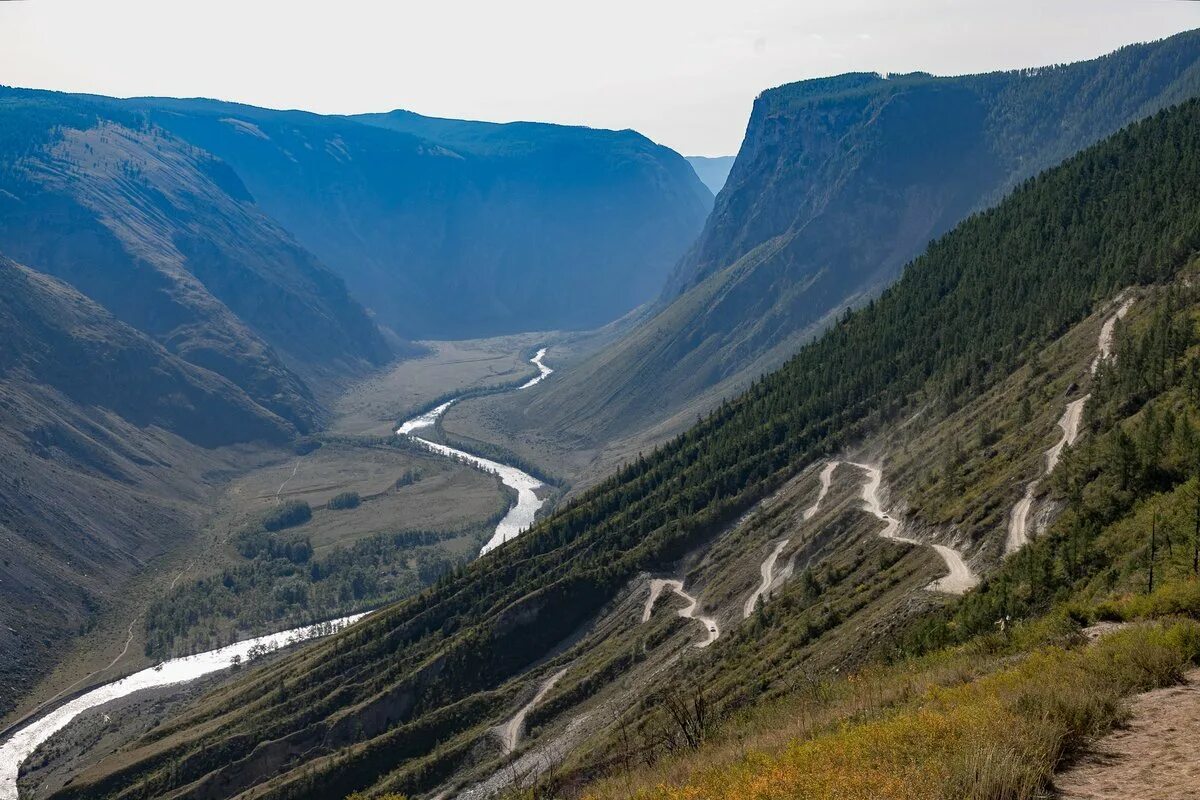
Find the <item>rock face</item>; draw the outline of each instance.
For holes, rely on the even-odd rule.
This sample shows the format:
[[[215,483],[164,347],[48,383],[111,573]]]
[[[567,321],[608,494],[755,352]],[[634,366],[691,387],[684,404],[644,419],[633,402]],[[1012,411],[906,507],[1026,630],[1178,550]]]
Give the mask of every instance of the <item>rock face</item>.
[[[344,278],[353,292],[385,324],[405,338],[461,338],[535,329],[594,327],[606,323],[656,296],[670,269],[700,231],[713,199],[682,157],[632,131],[610,131],[532,123],[495,124],[430,118],[402,111],[349,118],[270,110],[209,101],[149,99],[130,102],[155,124],[225,160],[242,179],[259,205]]]
[[[529,418],[548,428],[606,440],[661,421],[698,398],[728,396],[752,378],[776,366],[848,306],[861,304],[895,279],[906,262],[961,219],[996,202],[1016,184],[1137,119],[1197,93],[1200,88],[1200,34],[1191,31],[1157,43],[1128,47],[1098,60],[1051,68],[948,78],[919,74],[890,76],[852,74],[791,84],[764,92],[755,103],[743,145],[700,237],[675,269],[655,311],[630,334],[542,391],[541,407]],[[591,398],[605,398],[602,409]]]

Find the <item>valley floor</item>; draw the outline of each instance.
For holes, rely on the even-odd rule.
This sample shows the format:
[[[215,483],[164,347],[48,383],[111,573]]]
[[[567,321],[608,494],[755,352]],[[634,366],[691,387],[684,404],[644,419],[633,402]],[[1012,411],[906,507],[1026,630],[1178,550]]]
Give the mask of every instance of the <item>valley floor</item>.
[[[347,390],[336,404],[335,416],[325,432],[314,437],[323,446],[304,454],[253,454],[264,465],[253,465],[241,475],[226,475],[224,489],[215,484],[207,520],[195,535],[146,568],[114,605],[104,610],[93,629],[77,639],[58,665],[4,722],[6,731],[42,708],[50,708],[92,687],[153,664],[161,654],[147,655],[147,612],[164,598],[198,584],[198,580],[246,564],[236,547],[236,531],[284,501],[303,501],[314,509],[313,520],[294,530],[310,540],[315,558],[335,553],[371,537],[398,531],[466,531],[501,514],[510,500],[493,477],[419,449],[387,446],[398,420],[447,393],[475,390],[512,382],[537,372],[528,364],[528,351],[547,337],[531,334],[473,341],[425,343],[426,355],[398,363]],[[203,650],[209,645],[289,626],[287,621],[227,630],[228,623],[204,621],[203,630],[187,650]],[[470,534],[447,540],[441,547],[455,558],[470,558],[478,548]],[[340,511],[323,510],[330,498],[351,490],[364,498],[356,508]],[[335,617],[340,609],[314,609],[315,616]],[[71,758],[87,762],[89,756],[76,754]]]

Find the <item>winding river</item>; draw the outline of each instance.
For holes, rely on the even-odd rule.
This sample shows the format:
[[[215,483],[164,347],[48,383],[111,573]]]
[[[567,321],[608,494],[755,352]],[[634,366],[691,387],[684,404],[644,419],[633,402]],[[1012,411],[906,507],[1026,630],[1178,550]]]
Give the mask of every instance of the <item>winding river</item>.
[[[211,651],[168,661],[88,691],[21,727],[0,745],[0,800],[19,800],[17,784],[20,765],[43,743],[85,712],[138,691],[190,682],[206,675],[239,665],[281,648],[336,633],[366,615],[356,615],[250,639]],[[499,523],[493,536],[481,550],[481,555],[517,536],[531,525],[543,502],[535,493],[543,484],[528,474],[509,466],[421,438],[413,432],[434,426],[438,419],[458,398],[403,423],[396,433],[411,437],[431,450],[495,474],[518,493],[518,502]],[[531,360],[540,373],[519,387],[524,390],[539,383],[554,371],[543,363],[547,350],[542,347]]]
[[[84,693],[44,715],[19,730],[0,746],[0,800],[18,800],[17,782],[20,765],[44,742],[84,712],[141,690],[189,682],[206,675],[244,663],[284,647],[325,636],[341,630],[366,615],[357,614],[335,620],[246,640],[220,649],[168,661]]]
[[[518,536],[532,525],[536,514],[544,502],[536,493],[544,484],[536,478],[516,468],[439,443],[418,436],[417,432],[434,426],[448,408],[455,404],[461,398],[454,398],[425,413],[404,422],[396,431],[397,435],[406,436],[432,451],[498,476],[503,483],[516,491],[518,496],[517,502],[500,521],[493,535],[480,551],[480,556]],[[518,391],[539,384],[554,371],[543,363],[547,350],[543,346],[530,361],[539,369],[539,374],[520,386]]]

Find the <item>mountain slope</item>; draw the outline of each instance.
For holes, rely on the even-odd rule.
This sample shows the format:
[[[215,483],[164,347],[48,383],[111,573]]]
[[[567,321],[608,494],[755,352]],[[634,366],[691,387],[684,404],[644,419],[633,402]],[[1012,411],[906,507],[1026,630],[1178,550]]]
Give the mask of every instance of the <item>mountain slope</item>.
[[[227,380],[183,361],[64,284],[0,257],[0,398],[0,538],[5,548],[0,572],[0,671],[6,677],[0,696],[0,713],[5,713],[63,652],[63,638],[90,624],[92,614],[151,559],[184,537],[195,523],[205,491],[202,476],[206,470],[230,469],[233,459],[218,448],[247,441],[281,445],[296,434],[292,425],[258,405]]]
[[[268,110],[211,101],[152,99],[128,101],[176,135],[215,154],[231,165],[263,208],[344,277],[354,294],[396,332],[408,338],[458,338],[550,328],[582,328],[604,324],[655,296],[672,264],[697,235],[713,200],[681,157],[632,131],[607,131],[533,123],[498,124],[435,119],[401,111],[350,118]]]
[[[736,157],[732,156],[709,157],[697,156],[687,156],[687,161],[691,164],[697,175],[715,196],[720,192],[727,180]]]
[[[733,547],[743,513],[774,493],[782,498],[801,481],[813,486],[815,463],[905,420],[942,417],[1009,379],[1124,286],[1172,278],[1200,249],[1200,103],[1190,102],[1136,125],[1023,185],[996,208],[968,220],[929,248],[879,300],[847,318],[741,397],[721,406],[687,433],[633,463],[542,522],[527,534],[412,600],[379,612],[340,636],[259,670],[198,703],[63,791],[59,796],[324,797],[374,785],[405,792],[433,792],[460,769],[503,768],[507,756],[488,747],[489,729],[520,703],[522,684],[509,680],[530,669],[560,667],[556,653],[574,656],[574,676],[547,705],[562,715],[623,676],[676,630],[662,622],[641,630],[646,570],[672,576]],[[884,540],[861,512],[854,523],[832,526],[819,538],[838,559],[825,577],[841,588],[837,597],[914,613],[907,589],[918,589],[939,571],[932,550]],[[809,645],[827,633],[861,643],[860,617],[844,630],[833,608],[818,613],[796,632]],[[625,627],[621,646],[599,662],[571,646],[592,635],[601,646],[609,620]],[[702,664],[738,658],[742,642],[723,636],[696,658]],[[848,508],[862,490],[845,487],[830,495],[832,505]],[[765,501],[755,511],[765,520],[795,507]],[[637,680],[627,702],[645,709]],[[603,708],[605,725],[628,704]],[[1092,353],[1076,359],[1085,371]]]
[[[140,112],[115,108],[106,101],[47,92],[2,90],[0,104],[7,134],[0,140],[0,250],[34,268],[59,277],[190,362],[219,373],[247,391],[258,402],[307,431],[320,413],[309,382],[321,386],[328,380],[345,380],[391,357],[377,329],[346,292],[344,285],[257,208],[239,179],[223,162],[150,124]]]
[[[1121,697],[1152,687],[1182,682],[1184,670],[1200,662],[1195,631],[1200,612],[1195,530],[1200,441],[1197,437],[1200,297],[1194,260],[1175,282],[1123,292],[1099,315],[1061,338],[1012,376],[998,398],[976,397],[930,431],[895,430],[887,464],[893,498],[898,488],[908,503],[901,513],[928,518],[948,514],[959,531],[988,530],[993,547],[1003,546],[1004,519],[993,520],[997,491],[1013,503],[1011,462],[1041,451],[1026,434],[1049,426],[1027,414],[1049,400],[1057,413],[1085,402],[1084,425],[1039,493],[1038,534],[1018,555],[1005,559],[976,592],[932,609],[908,629],[893,629],[887,662],[840,675],[824,673],[820,697],[785,681],[806,618],[815,612],[791,586],[781,588],[751,626],[759,630],[727,664],[704,664],[699,684],[714,672],[743,696],[764,683],[775,687],[777,699],[711,727],[704,743],[646,767],[616,767],[610,779],[582,793],[587,798],[742,797],[792,798],[807,791],[837,797],[987,797],[1039,795],[1081,784],[1054,773],[1067,767],[1119,786],[1112,797],[1159,796],[1172,787],[1173,770],[1137,768],[1093,749],[1096,738],[1110,727],[1126,728]],[[1144,731],[1142,745],[1181,746],[1193,732],[1187,724]],[[930,442],[947,433],[971,444],[957,452]],[[1062,666],[1093,659],[1091,667],[1056,678]],[[1174,796],[1186,797],[1193,782],[1179,775]],[[1173,639],[1181,645],[1175,658],[1159,649]],[[791,674],[814,676],[812,660]],[[912,685],[941,687],[947,691],[911,692]],[[1089,359],[1098,339],[1105,357]],[[1078,349],[1077,332],[1092,344]],[[1064,354],[1075,364],[1061,371]]]
[[[516,441],[540,435],[601,445],[659,424],[669,433],[779,363],[849,306],[860,304],[894,279],[902,265],[953,224],[995,201],[1020,181],[1136,119],[1200,91],[1200,33],[1190,32],[1156,43],[1128,47],[1097,60],[1044,69],[960,77],[849,75],[792,84],[764,92],[756,101],[741,151],[701,236],[675,270],[656,312],[621,340],[540,390],[528,415],[505,406],[494,416],[513,427],[507,433]]]

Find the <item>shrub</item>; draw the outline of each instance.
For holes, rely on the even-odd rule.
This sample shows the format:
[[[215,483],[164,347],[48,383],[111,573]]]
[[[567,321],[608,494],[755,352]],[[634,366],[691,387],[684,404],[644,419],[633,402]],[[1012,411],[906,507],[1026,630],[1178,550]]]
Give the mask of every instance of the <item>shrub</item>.
[[[262,524],[265,529],[272,532],[303,524],[310,520],[312,516],[311,508],[307,502],[294,500],[282,503],[273,509],[264,516]]]
[[[1104,600],[1096,604],[1089,615],[1085,608],[1081,615],[1099,620],[1116,621],[1127,621],[1174,616],[1187,616],[1200,618],[1200,581],[1189,580],[1165,582],[1149,595],[1125,595],[1117,598]]]
[[[326,507],[331,510],[339,510],[357,508],[361,502],[361,498],[358,492],[352,491],[349,491],[340,493],[329,500]]]
[[[1051,646],[1040,648],[1012,666],[958,685],[931,686],[909,703],[889,711],[881,709],[873,718],[850,718],[811,737],[802,735],[783,745],[758,750],[739,744],[740,755],[722,764],[703,749],[689,761],[680,782],[679,771],[659,765],[646,775],[635,793],[615,782],[600,785],[584,796],[592,800],[634,796],[640,800],[734,800],[745,797],[773,800],[832,797],[851,799],[997,798],[1027,800],[1043,793],[1056,767],[1088,738],[1104,733],[1124,718],[1127,695],[1180,681],[1184,667],[1200,658],[1200,625],[1190,621],[1142,624],[1104,637],[1091,646],[1074,649]],[[853,675],[846,680],[851,687],[862,679]]]

